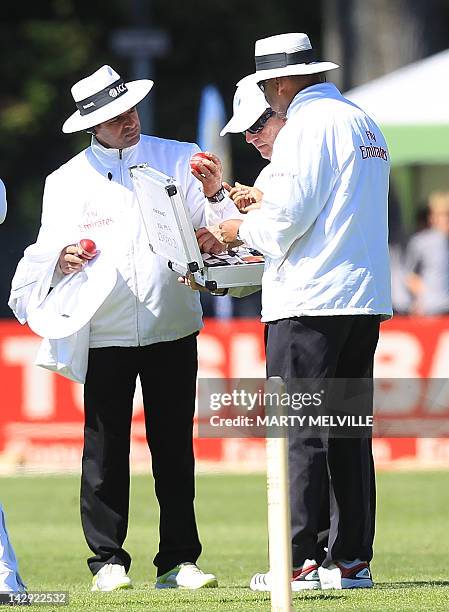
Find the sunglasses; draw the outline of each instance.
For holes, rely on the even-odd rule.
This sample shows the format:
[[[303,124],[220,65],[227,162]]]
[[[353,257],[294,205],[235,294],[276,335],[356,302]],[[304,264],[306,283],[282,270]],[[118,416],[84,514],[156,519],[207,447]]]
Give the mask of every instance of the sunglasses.
[[[264,112],[254,124],[245,131],[251,134],[255,134],[259,133],[263,130],[265,126],[268,121],[275,113],[271,108],[267,108]]]

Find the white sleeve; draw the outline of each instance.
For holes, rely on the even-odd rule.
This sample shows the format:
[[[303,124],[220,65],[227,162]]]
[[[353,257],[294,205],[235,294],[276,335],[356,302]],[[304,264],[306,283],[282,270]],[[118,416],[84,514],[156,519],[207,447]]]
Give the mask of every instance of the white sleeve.
[[[241,213],[230,198],[226,196],[221,202],[215,203],[210,202],[206,199],[205,213],[207,226],[219,225],[223,221],[230,219],[243,219],[247,216]]]
[[[216,203],[208,203],[206,210],[206,218],[208,222],[207,225],[217,225],[222,221],[230,219],[239,219],[243,220],[247,218],[248,213],[241,213],[232,200],[227,196],[222,202]],[[255,187],[264,193],[265,187],[265,183],[269,174],[270,164],[269,164],[262,169],[254,183],[254,187]]]
[[[79,234],[68,213],[70,209],[70,193],[65,184],[64,176],[54,173],[47,177],[44,188],[41,221],[41,225],[36,242],[40,245],[44,251],[53,250],[57,248],[61,251],[66,246],[77,242]]]
[[[274,259],[283,257],[294,242],[308,231],[324,207],[335,185],[338,174],[332,154],[334,147],[332,126],[329,130],[323,122],[302,131],[300,138],[294,124],[289,131],[288,125],[281,131],[275,144],[272,161],[267,179],[261,208],[246,217],[239,229],[240,236],[246,243],[264,254]]]
[[[22,324],[27,320],[27,309],[33,293],[39,288],[44,293],[50,286],[54,286],[64,276],[56,270],[60,252],[65,246],[76,242],[75,231],[67,225],[67,214],[65,208],[62,204],[64,191],[60,188],[59,179],[54,175],[50,175],[46,180],[43,199],[41,225],[36,242],[28,247],[18,265],[12,281],[11,292],[8,304]]]
[[[186,199],[195,231],[201,227],[206,227],[219,225],[223,221],[229,219],[238,219],[246,217],[237,208],[231,199],[226,197],[220,202],[216,203],[212,203],[205,197],[199,182],[192,174],[192,180],[199,185],[196,185],[189,181]]]
[[[0,223],[3,223],[6,217],[7,210],[7,206],[6,191],[5,186],[2,180],[0,178]]]

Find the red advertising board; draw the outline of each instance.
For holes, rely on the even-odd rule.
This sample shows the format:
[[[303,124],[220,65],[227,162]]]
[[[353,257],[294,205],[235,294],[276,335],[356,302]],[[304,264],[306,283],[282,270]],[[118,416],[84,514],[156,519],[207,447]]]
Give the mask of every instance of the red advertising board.
[[[7,472],[22,466],[32,469],[49,470],[77,469],[80,463],[83,425],[83,387],[33,365],[40,339],[15,321],[1,321],[0,326],[0,380],[2,392],[2,408],[0,412],[0,471]],[[396,378],[419,379],[434,378],[449,379],[449,318],[397,318],[382,325],[381,336],[376,356],[375,373],[378,378]],[[209,320],[199,337],[199,376],[203,378],[264,378],[263,326],[256,320],[237,320],[229,321]],[[431,464],[449,464],[449,440],[433,436],[433,438],[381,438],[375,441],[375,450],[378,463],[386,466],[411,460]],[[244,469],[263,465],[264,447],[262,440],[218,439],[197,439],[195,443],[198,460]],[[145,437],[141,394],[139,387],[136,393],[133,426],[132,463],[135,468],[150,467]],[[405,419],[416,416],[417,404],[412,401],[400,417]]]

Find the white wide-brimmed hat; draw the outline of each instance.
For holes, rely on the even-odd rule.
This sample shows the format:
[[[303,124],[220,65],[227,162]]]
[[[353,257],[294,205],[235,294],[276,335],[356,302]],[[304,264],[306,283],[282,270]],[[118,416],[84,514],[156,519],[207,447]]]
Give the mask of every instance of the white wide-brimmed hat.
[[[314,52],[308,36],[303,33],[288,33],[257,40],[255,44],[255,58],[256,72],[250,76],[256,83],[265,80],[277,77],[286,76],[315,74],[339,68],[334,62],[316,61]]]
[[[81,271],[68,275],[58,283],[42,302],[28,311],[27,316],[27,322],[30,328],[39,336],[50,339],[59,339],[66,338],[77,332],[89,322],[111,292],[117,282],[117,270],[108,259],[103,258],[100,251],[95,258],[87,262]]]
[[[233,116],[220,132],[220,136],[224,136],[227,132],[235,133],[244,132],[256,122],[269,107],[264,95],[257,85],[254,79],[246,77],[239,84],[234,95],[233,106]]]
[[[149,92],[154,84],[152,80],[143,79],[126,83],[115,70],[108,65],[104,65],[91,75],[77,82],[71,89],[72,95],[78,110],[67,119],[63,125],[62,132],[71,133],[89,129],[107,120],[114,118],[132,108],[142,100]]]

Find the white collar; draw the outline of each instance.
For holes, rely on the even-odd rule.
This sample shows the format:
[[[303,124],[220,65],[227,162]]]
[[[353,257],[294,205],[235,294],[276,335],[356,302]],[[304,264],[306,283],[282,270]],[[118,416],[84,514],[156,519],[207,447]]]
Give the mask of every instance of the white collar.
[[[116,163],[120,160],[124,160],[126,162],[130,161],[134,154],[137,150],[141,141],[130,147],[122,149],[110,148],[105,147],[92,135],[91,144],[91,149],[93,154],[102,165],[107,167],[111,165],[111,163]]]
[[[337,87],[332,83],[325,82],[313,85],[306,88],[297,93],[290,104],[287,110],[287,118],[289,118],[297,112],[302,105],[312,100],[327,98],[340,99],[343,97]]]

